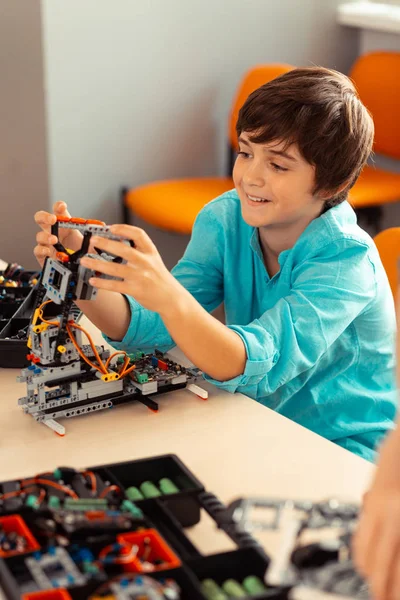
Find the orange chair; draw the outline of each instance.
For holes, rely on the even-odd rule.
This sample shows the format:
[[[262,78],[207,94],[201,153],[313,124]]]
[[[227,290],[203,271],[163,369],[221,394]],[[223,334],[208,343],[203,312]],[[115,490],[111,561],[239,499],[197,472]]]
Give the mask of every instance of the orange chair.
[[[121,195],[124,222],[129,223],[129,217],[132,213],[157,228],[180,234],[190,234],[196,217],[205,204],[223,193],[233,188],[233,182],[231,176],[231,169],[237,148],[236,123],[239,111],[241,107],[250,93],[265,83],[291,70],[293,66],[286,64],[257,65],[246,74],[237,91],[231,111],[229,122],[229,140],[231,154],[230,158],[229,177],[214,177],[158,181],[132,189],[122,188]]]
[[[400,76],[400,52],[373,52],[361,56],[354,65],[349,75],[355,84],[362,101],[372,114],[375,125],[375,133],[374,152],[395,159],[400,159]],[[379,225],[383,205],[400,200],[400,173],[389,172],[372,166],[366,166],[357,182],[350,192],[349,200],[355,209],[363,209],[374,208],[370,213],[375,225]]]
[[[383,264],[386,271],[394,298],[396,299],[399,281],[398,272],[398,264],[400,256],[400,227],[395,227],[384,230],[375,236],[374,240],[379,252]]]

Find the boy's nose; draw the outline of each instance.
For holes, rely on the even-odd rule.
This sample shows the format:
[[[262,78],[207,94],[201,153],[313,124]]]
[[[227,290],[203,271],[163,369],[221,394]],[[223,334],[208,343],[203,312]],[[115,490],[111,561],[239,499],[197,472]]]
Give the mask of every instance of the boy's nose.
[[[253,165],[247,167],[243,174],[243,181],[246,185],[251,186],[262,187],[265,182],[265,177],[263,171],[261,167],[253,164]]]

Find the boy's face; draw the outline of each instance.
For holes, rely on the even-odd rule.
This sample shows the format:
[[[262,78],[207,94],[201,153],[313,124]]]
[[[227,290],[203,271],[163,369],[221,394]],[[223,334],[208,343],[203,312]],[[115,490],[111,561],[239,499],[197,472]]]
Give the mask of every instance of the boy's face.
[[[284,143],[274,142],[266,144],[256,144],[249,141],[249,135],[243,131],[239,138],[239,154],[234,166],[233,175],[234,183],[241,202],[242,217],[250,226],[285,229],[304,229],[312,220],[320,215],[325,201],[312,193],[315,186],[315,168],[301,156],[297,146],[293,144],[284,151]]]

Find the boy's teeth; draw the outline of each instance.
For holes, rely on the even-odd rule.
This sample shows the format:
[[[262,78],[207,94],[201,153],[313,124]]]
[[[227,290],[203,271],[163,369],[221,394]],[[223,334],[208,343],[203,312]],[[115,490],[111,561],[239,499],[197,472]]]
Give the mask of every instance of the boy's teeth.
[[[262,198],[255,197],[248,195],[248,198],[253,201],[260,202],[266,202],[266,200]]]

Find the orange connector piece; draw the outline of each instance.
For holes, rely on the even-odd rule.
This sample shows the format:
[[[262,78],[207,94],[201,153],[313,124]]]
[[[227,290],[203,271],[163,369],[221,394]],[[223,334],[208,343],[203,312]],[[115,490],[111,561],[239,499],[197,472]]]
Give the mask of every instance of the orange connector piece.
[[[69,255],[63,252],[57,252],[56,255],[56,259],[63,263],[65,263],[69,262]]]

